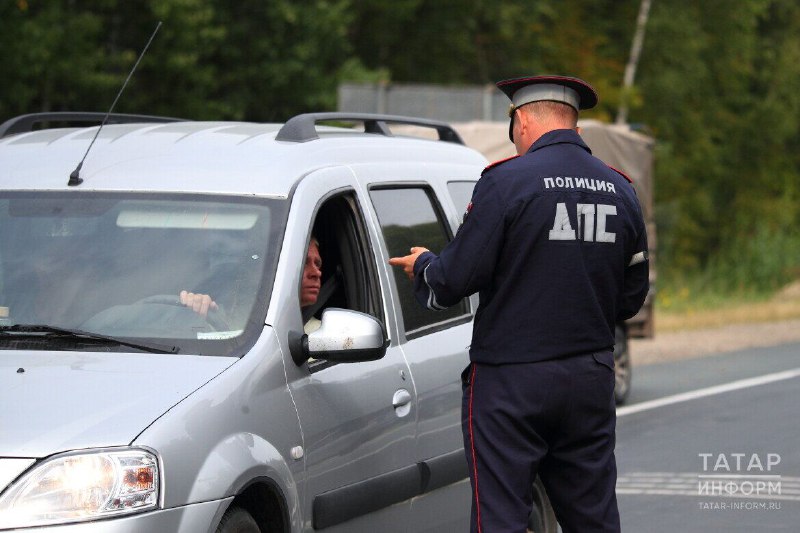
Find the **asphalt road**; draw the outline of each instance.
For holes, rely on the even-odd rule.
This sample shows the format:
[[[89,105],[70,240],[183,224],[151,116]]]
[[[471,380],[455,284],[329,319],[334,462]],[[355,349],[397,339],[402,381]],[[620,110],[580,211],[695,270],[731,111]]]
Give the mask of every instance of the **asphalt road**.
[[[623,529],[626,533],[725,532],[800,531],[800,362],[800,344],[788,344],[635,368],[630,401],[618,410],[617,438],[618,496]]]

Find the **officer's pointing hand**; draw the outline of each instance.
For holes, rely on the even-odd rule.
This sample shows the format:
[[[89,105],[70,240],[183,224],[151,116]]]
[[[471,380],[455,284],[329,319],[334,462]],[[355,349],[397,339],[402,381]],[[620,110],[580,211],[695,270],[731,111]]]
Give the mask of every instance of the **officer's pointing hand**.
[[[414,265],[419,255],[429,250],[423,247],[412,247],[410,250],[411,254],[401,257],[394,257],[389,259],[389,264],[393,266],[398,266],[402,267],[404,271],[411,281],[414,277]]]

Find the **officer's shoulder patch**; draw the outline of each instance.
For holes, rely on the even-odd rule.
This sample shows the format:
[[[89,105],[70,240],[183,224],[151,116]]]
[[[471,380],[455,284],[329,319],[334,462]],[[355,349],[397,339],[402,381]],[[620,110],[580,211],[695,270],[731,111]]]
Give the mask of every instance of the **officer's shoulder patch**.
[[[630,177],[620,170],[610,165],[607,165],[610,169],[616,172],[626,179],[628,182],[633,183],[633,181]]]
[[[496,161],[486,166],[482,172],[482,174],[489,170],[490,170],[499,166],[504,163],[517,158],[519,157],[519,155],[515,155],[510,157]]]
[[[472,209],[473,205],[472,201],[470,201],[466,207],[465,211],[462,218],[462,223],[466,220],[468,216]]]

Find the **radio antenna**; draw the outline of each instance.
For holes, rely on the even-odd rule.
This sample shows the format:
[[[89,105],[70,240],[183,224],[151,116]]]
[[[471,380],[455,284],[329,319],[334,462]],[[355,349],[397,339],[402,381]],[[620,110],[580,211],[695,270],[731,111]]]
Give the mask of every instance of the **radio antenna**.
[[[80,176],[80,171],[84,162],[97,138],[100,132],[104,126],[131,78],[154,38],[162,25],[160,20],[150,38],[144,47],[132,68],[100,125],[80,162],[70,175],[68,183],[68,186],[76,186],[81,184],[83,180]]]

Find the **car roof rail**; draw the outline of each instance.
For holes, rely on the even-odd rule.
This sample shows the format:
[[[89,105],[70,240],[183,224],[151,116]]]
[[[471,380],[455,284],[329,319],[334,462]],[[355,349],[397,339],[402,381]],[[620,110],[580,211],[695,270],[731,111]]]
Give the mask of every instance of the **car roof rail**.
[[[43,112],[22,115],[9,119],[0,125],[0,138],[16,134],[34,131],[34,125],[48,122],[93,123],[101,124],[106,116],[106,112]],[[185,119],[147,115],[125,114],[113,113],[108,115],[106,122],[108,124],[141,123],[162,123],[184,121]]]
[[[358,122],[363,122],[365,132],[389,136],[393,136],[386,123],[403,124],[435,129],[439,136],[439,140],[460,144],[465,144],[460,136],[450,124],[433,120],[403,116],[361,113],[337,112],[321,112],[301,114],[293,117],[284,124],[276,136],[276,141],[299,142],[306,142],[319,139],[319,135],[316,129],[316,123],[325,121]]]

